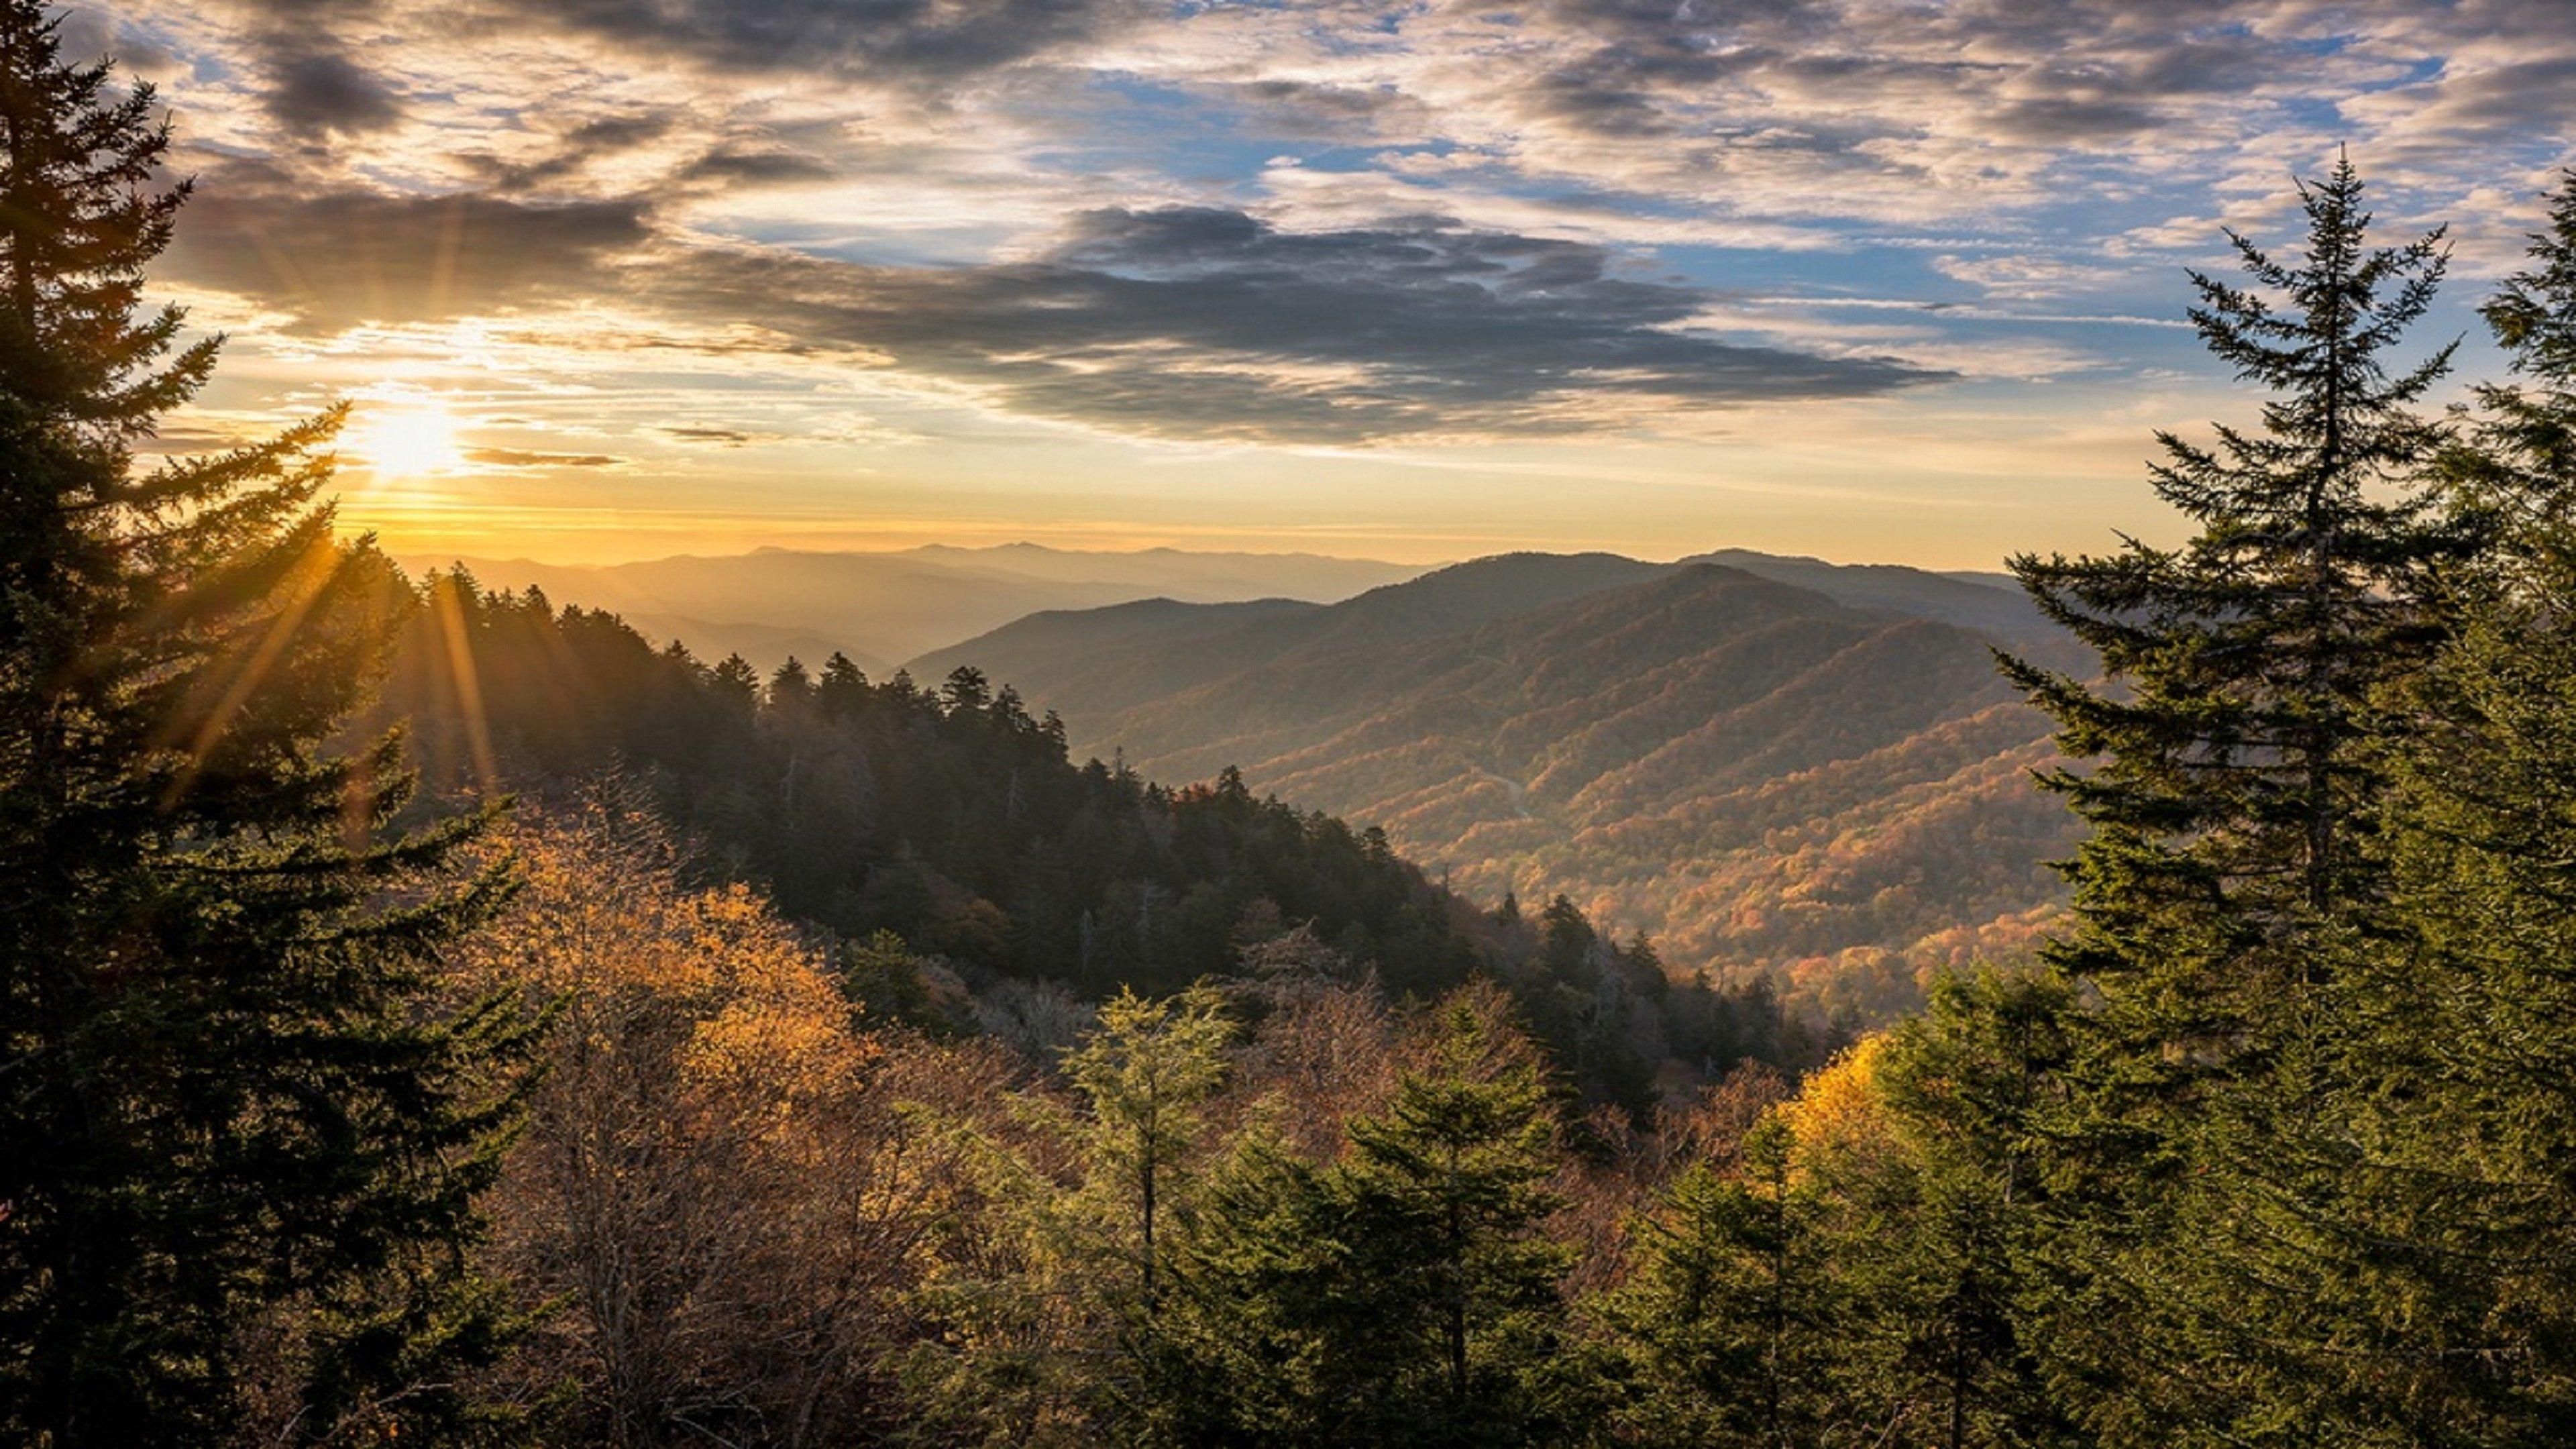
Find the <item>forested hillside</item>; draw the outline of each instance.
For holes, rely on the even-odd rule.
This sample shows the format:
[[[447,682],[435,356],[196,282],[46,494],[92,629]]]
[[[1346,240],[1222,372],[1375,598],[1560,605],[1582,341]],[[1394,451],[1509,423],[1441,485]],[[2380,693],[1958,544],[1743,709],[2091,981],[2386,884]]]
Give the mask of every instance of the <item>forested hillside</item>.
[[[556,798],[612,776],[701,842],[722,868],[771,892],[784,912],[861,944],[885,932],[951,989],[952,1026],[970,1025],[976,1009],[1039,1014],[1012,1027],[1033,1049],[1064,1044],[1090,1001],[1121,988],[1160,992],[1237,971],[1243,952],[1295,932],[1398,997],[1435,994],[1482,975],[1505,980],[1592,1097],[1644,1109],[1656,1084],[1712,1080],[1749,1055],[1794,1068],[1824,1039],[1789,1019],[1766,983],[1668,982],[1651,943],[1608,940],[1571,904],[1499,919],[1448,893],[1393,850],[1384,833],[1255,795],[1237,772],[1220,768],[1176,788],[1097,760],[1073,764],[1057,717],[1031,715],[1015,691],[962,668],[928,691],[900,672],[878,683],[837,655],[815,675],[790,662],[764,680],[738,657],[703,663],[675,645],[658,650],[611,614],[554,605],[539,592],[486,594],[466,575],[435,575],[419,590],[388,574],[384,612],[403,621],[382,724],[405,723],[427,777],[442,793],[518,791]],[[877,983],[887,1002],[918,1004],[937,994],[926,979]]]
[[[1811,558],[1774,555],[1746,549],[1721,549],[1684,559],[1683,563],[1712,563],[1741,570],[1782,583],[1813,590],[1851,607],[1890,610],[1955,624],[2008,640],[2038,644],[2064,635],[2032,602],[2010,575],[1991,573],[1938,573],[1898,565],[1834,564]]]
[[[2048,863],[2072,846],[2071,824],[2030,779],[2052,756],[2045,724],[1993,670],[1992,648],[2007,643],[2064,664],[2081,657],[2028,603],[1985,586],[1923,573],[1770,559],[1765,566],[1870,602],[1868,608],[1713,562],[1660,566],[1603,556],[1517,555],[1463,564],[1330,607],[1258,606],[1259,614],[1159,603],[1038,616],[918,661],[927,670],[971,662],[1063,712],[1072,742],[1150,773],[1192,779],[1234,764],[1255,787],[1384,827],[1393,845],[1480,899],[1564,891],[1597,916],[1654,935],[1668,962],[1737,978],[1783,976],[1806,1003],[1885,1017],[1914,1003],[1929,972],[2026,949],[2062,892]]]

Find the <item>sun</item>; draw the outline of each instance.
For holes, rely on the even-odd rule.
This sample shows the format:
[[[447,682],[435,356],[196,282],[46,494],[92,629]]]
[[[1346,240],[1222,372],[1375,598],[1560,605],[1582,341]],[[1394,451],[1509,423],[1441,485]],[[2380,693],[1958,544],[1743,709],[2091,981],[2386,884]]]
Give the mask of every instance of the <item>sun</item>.
[[[467,461],[457,439],[457,424],[442,404],[392,404],[367,411],[349,442],[377,477],[390,479],[419,477],[461,469]]]

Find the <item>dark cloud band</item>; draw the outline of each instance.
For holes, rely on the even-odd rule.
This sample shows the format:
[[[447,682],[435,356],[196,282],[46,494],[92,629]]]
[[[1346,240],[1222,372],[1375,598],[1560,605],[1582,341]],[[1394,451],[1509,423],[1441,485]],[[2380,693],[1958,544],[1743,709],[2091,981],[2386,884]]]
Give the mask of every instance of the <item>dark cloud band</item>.
[[[305,330],[334,331],[360,322],[405,323],[527,308],[548,309],[598,296],[617,259],[632,254],[651,238],[643,202],[630,200],[537,205],[489,195],[399,196],[347,187],[308,190],[290,175],[263,165],[241,163],[203,176],[168,260],[173,273],[187,280],[253,297],[297,317]]]
[[[1622,278],[1601,246],[1464,227],[1440,216],[1330,232],[1287,232],[1233,209],[1102,210],[1076,217],[1059,245],[1032,262],[948,268],[859,265],[773,249],[688,244],[654,232],[637,202],[544,206],[491,197],[409,198],[345,191],[305,196],[282,186],[236,193],[190,218],[176,262],[191,280],[257,296],[319,330],[605,300],[710,330],[756,327],[783,351],[830,350],[978,391],[1006,410],[1150,436],[1339,443],[1442,434],[1548,434],[1633,422],[1641,410],[1874,394],[1940,377],[1890,359],[1827,356],[1724,340],[1691,325],[1708,298],[1696,288]]]

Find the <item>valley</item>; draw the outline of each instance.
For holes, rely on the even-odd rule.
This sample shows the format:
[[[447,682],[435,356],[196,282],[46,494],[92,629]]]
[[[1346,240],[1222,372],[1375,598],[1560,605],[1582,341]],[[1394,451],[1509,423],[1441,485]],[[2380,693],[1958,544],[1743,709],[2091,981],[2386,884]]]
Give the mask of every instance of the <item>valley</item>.
[[[541,588],[558,602],[616,610],[649,639],[676,639],[709,660],[737,654],[764,675],[794,657],[816,668],[834,652],[879,680],[902,668],[927,687],[966,667],[1063,722],[1069,749],[1168,783],[1210,779],[1234,766],[1254,791],[1386,830],[1393,847],[1472,900],[1541,902],[1561,893],[1621,937],[1647,936],[1673,972],[1737,984],[1768,978],[1804,1010],[1882,1021],[1913,1007],[1936,972],[2022,955],[2055,915],[2063,895],[2049,863],[2071,850],[2075,823],[2030,777],[2054,758],[2045,724],[1996,673],[1996,649],[2080,671],[2081,657],[2003,577],[1722,550],[1661,564],[1605,553],[1499,555],[1432,570],[1308,555],[1092,553],[1017,546],[877,553],[764,552],[581,569],[474,560],[460,564],[485,587]]]
[[[1566,895],[1608,927],[1651,935],[1669,966],[1731,980],[1770,974],[1807,1005],[1877,1019],[1911,1005],[1931,971],[2023,951],[2061,898],[2050,862],[2072,847],[2069,819],[2029,778],[2052,758],[2045,725],[1994,672],[1994,647],[2075,662],[2019,596],[1989,584],[1899,568],[1854,568],[1740,552],[1662,565],[1606,555],[1509,555],[1461,564],[1333,604],[1188,605],[1165,599],[1041,613],[908,662],[913,677],[932,682],[968,665],[1064,717],[1073,753],[1117,759],[1151,779],[1206,779],[1232,764],[1255,790],[1386,829],[1396,848],[1473,899]]]

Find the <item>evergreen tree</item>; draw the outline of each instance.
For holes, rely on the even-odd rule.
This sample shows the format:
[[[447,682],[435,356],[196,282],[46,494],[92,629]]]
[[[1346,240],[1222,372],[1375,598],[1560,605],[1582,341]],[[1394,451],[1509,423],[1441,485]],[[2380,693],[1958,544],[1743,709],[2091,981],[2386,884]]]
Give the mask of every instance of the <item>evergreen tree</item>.
[[[0,571],[0,1134],[0,1438],[55,1446],[214,1443],[243,1426],[255,1347],[292,1386],[268,1431],[284,1443],[358,1429],[423,1437],[477,1420],[463,1377],[505,1339],[509,1316],[461,1264],[516,1087],[505,1063],[522,1044],[515,1016],[496,1000],[456,1017],[428,1010],[429,971],[441,946],[496,905],[502,880],[441,887],[429,874],[474,823],[389,834],[407,791],[395,739],[347,754],[328,747],[381,663],[401,593],[380,554],[335,542],[325,486],[336,410],[263,443],[138,471],[134,447],[211,376],[217,341],[180,345],[181,313],[140,311],[143,269],[166,244],[187,186],[154,190],[169,141],[147,85],[120,94],[107,65],[69,66],[38,0],[0,2]]]
[[[2484,313],[2511,362],[2513,382],[2480,388],[2468,445],[2448,459],[2462,510],[2492,535],[2487,552],[2450,578],[2455,637],[2390,700],[2402,721],[2380,750],[2393,780],[2379,834],[2394,886],[2380,923],[2341,952],[2331,1016],[2352,1022],[2349,1048],[2361,1086],[2338,1105],[2339,1134],[2356,1144],[2331,1184],[2334,1263],[2322,1301],[2344,1332],[2318,1422],[2401,1429],[2417,1443],[2488,1445],[2558,1442],[2576,1434],[2576,1300],[2562,1268],[2576,1244],[2576,983],[2568,863],[2576,857],[2576,637],[2569,610],[2576,593],[2576,293],[2576,175],[2553,196],[2548,229]]]
[[[1594,952],[1600,938],[1588,919],[1564,894],[1557,894],[1542,911],[1539,921],[1542,964],[1557,981],[1587,990],[1596,982],[1597,968]]]
[[[751,717],[761,696],[761,683],[756,669],[737,653],[729,655],[709,670],[707,678],[712,692],[729,715],[747,720]]]
[[[2036,1352],[2024,1340],[2023,1300],[2037,1287],[2031,1250],[2047,1207],[2036,1145],[2060,1086],[2072,1002],[2061,981],[2046,975],[2007,975],[1989,970],[1936,983],[1924,1014],[1889,1033],[1876,1087],[1890,1119],[1892,1151],[1854,1165],[1832,1188],[1853,1211],[1840,1236],[1852,1294],[1864,1304],[1855,1355],[1871,1381],[1864,1392],[1908,1427],[1909,1439],[1942,1448],[2080,1443],[2043,1381]]]
[[[2352,1152],[2331,1111],[2357,1063],[2330,1012],[2335,941],[2366,926],[2388,883],[2369,833],[2387,782],[2374,750],[2384,689],[2422,667],[2445,633],[2433,583],[2478,540],[2422,476],[2443,435],[2415,411],[2451,353],[2393,373],[2387,356],[2429,305],[2444,264],[2438,232],[2395,249],[2370,249],[2360,181],[2347,160],[2302,192],[2309,230],[2304,257],[2283,265],[2233,233],[2253,290],[2197,275],[2194,319],[2211,351],[2268,392],[2259,433],[2221,427],[2214,450],[2167,435],[2155,488],[2198,528],[2178,549],[2130,542],[2113,558],[2016,558],[2014,569],[2040,607],[2100,653],[2106,686],[2010,660],[2006,671],[2058,724],[2061,747],[2096,766],[2047,776],[2091,827],[2071,868],[2077,924],[2047,955],[2084,993],[2049,1172],[2056,1197],[2049,1325],[2030,1331],[2102,1443],[2241,1442],[2301,1434],[2343,1328],[2316,1309],[2337,1260],[2324,1226]]]
[[[1320,1170],[1290,1153],[1271,1131],[1258,1129],[1235,1142],[1206,1178],[1198,1213],[1174,1257],[1172,1291],[1148,1348],[1139,1442],[1191,1446],[1257,1446],[1274,1449],[1335,1443],[1330,1416],[1339,1411],[1333,1396],[1348,1387],[1330,1374],[1319,1341],[1331,1330],[1333,1273],[1341,1247],[1334,1204]]]
[[[2471,444],[2449,458],[2471,514],[2492,520],[2508,558],[2516,542],[2545,542],[2576,498],[2576,171],[2569,171],[2551,200],[2548,229],[2531,237],[2530,265],[2510,277],[2481,311],[2509,363],[2513,381],[2477,387],[2478,414]]]
[[[2576,855],[2576,634],[2566,606],[2576,598],[2576,535],[2563,520],[2518,544],[2520,578],[2538,589],[2481,600],[2456,644],[2409,690],[2419,729],[2392,758],[2397,780],[2384,828],[2395,881],[2389,938],[2350,951],[2340,1014],[2358,1022],[2353,1051],[2368,1061],[2375,1090],[2356,1094],[2343,1116],[2357,1150],[2337,1181],[2336,1219],[2350,1221],[2328,1303],[2349,1324],[2330,1407],[2343,1420],[2405,1427],[2419,1444],[2546,1444],[2576,1439],[2576,1289],[2565,1269],[2576,1249],[2576,917],[2570,863]]]
[[[813,708],[817,702],[819,685],[799,661],[790,655],[773,673],[767,685],[765,699],[774,713],[795,717]]]
[[[826,715],[835,719],[845,720],[855,715],[864,706],[868,684],[865,674],[843,653],[836,651],[826,663],[817,686],[817,700]]]
[[[2110,558],[2016,557],[2012,567],[2040,608],[2096,650],[2113,689],[2011,659],[2005,670],[2060,726],[2060,745],[2098,768],[2047,777],[2093,829],[2072,869],[2081,928],[2053,954],[2075,976],[2125,982],[2115,996],[2161,1014],[2199,1046],[2225,1042],[2299,967],[2273,948],[2337,906],[2370,898],[2370,865],[2352,838],[2372,796],[2362,757],[2370,690],[2420,664],[2440,635],[2423,602],[2429,569],[2468,550],[2415,475],[2442,435],[2412,409],[2447,368],[2452,348],[2392,377],[2385,356],[2429,305],[2445,265],[2438,231],[2397,249],[2368,249],[2360,179],[2346,159],[2321,183],[2301,185],[2310,234],[2304,259],[2284,266],[2232,231],[2247,274],[2285,302],[2193,272],[2201,303],[2190,314],[2212,352],[2269,393],[2260,434],[2221,425],[2215,450],[2160,433],[2169,459],[2152,470],[2157,493],[2198,527],[2178,549],[2131,542]],[[2248,955],[2272,957],[2268,975]]]
[[[1558,1286],[1571,1255],[1541,1231],[1553,1201],[1543,1185],[1555,1167],[1555,1126],[1536,1059],[1488,1020],[1495,1003],[1458,999],[1443,1007],[1431,1063],[1405,1075],[1385,1112],[1350,1123],[1345,1160],[1319,1171],[1256,1139],[1216,1180],[1180,1269],[1179,1302],[1161,1382],[1176,1440],[1207,1444],[1499,1446],[1571,1442],[1585,1434],[1585,1363],[1573,1350]]]
[[[1829,1205],[1794,1165],[1795,1134],[1776,1111],[1757,1121],[1740,1146],[1740,1170],[1729,1176],[1702,1162],[1686,1169],[1640,1226],[1638,1265],[1606,1305],[1628,1388],[1619,1418],[1622,1442],[1651,1446],[1741,1445],[1777,1449],[1823,1443],[1836,1415],[1836,1325],[1841,1319],[1824,1221]]]
[[[1090,1154],[1116,1203],[1117,1236],[1135,1265],[1135,1301],[1141,1321],[1149,1325],[1156,1307],[1162,1251],[1157,1235],[1171,1214],[1182,1163],[1195,1144],[1197,1107],[1224,1081],[1224,1048],[1232,1030],[1217,991],[1205,985],[1165,1000],[1148,1001],[1126,991],[1101,1007],[1099,1027],[1065,1059],[1066,1073],[1090,1107]]]
[[[1387,1351],[1364,1369],[1383,1386],[1360,1400],[1361,1423],[1382,1415],[1360,1438],[1429,1444],[1496,1445],[1542,1441],[1564,1432],[1546,1375],[1561,1346],[1561,1305],[1556,1286],[1570,1259],[1539,1228],[1553,1201],[1543,1187],[1552,1169],[1555,1126],[1537,1061],[1513,1052],[1469,1002],[1447,1006],[1432,1066],[1404,1078],[1386,1112],[1350,1125],[1351,1152],[1333,1181],[1363,1286],[1357,1308],[1371,1323],[1357,1343],[1381,1342]]]

